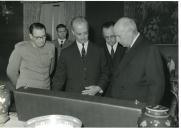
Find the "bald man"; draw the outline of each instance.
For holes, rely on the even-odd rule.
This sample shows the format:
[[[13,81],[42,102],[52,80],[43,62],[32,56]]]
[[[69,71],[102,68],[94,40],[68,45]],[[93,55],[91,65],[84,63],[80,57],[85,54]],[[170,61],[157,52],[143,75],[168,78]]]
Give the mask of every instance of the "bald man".
[[[128,49],[124,56],[122,60],[119,64],[117,69],[114,73],[112,78],[111,83],[110,97],[126,100],[136,101],[136,103],[142,102],[147,104],[148,105],[154,105],[159,104],[162,98],[164,90],[164,74],[162,62],[161,58],[160,53],[156,46],[153,45],[148,41],[143,38],[137,30],[137,27],[135,23],[132,19],[125,17],[123,17],[118,20],[114,26],[114,31],[118,42]]]
[[[75,42],[71,45],[62,51],[57,67],[57,68],[53,82],[53,90],[57,90],[70,92],[77,93],[85,95],[94,95],[101,94],[103,93],[108,81],[109,70],[107,60],[103,49],[94,44],[88,40],[88,23],[84,17],[76,17],[72,20],[71,24],[72,28],[72,32],[75,38]],[[54,83],[59,83],[57,84]]]

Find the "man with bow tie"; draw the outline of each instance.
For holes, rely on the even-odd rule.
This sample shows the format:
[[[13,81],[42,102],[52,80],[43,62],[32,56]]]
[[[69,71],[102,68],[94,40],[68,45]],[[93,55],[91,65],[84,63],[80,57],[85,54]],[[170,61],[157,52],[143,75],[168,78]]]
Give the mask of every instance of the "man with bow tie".
[[[87,20],[83,17],[76,17],[72,20],[71,24],[72,28],[72,32],[75,38],[75,42],[72,44],[67,48],[62,51],[57,67],[57,68],[53,82],[53,90],[57,90],[69,92],[77,93],[85,95],[93,95],[102,94],[106,85],[107,85],[108,80],[109,68],[108,70],[107,58],[106,60],[104,49],[89,41],[88,38],[88,24]]]

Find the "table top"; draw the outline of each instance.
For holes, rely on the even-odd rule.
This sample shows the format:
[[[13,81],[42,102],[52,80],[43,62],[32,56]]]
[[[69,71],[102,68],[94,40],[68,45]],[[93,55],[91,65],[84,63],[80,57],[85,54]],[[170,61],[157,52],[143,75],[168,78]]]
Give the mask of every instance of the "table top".
[[[13,112],[10,112],[9,114],[10,120],[7,121],[4,125],[0,126],[2,128],[24,128],[24,126],[25,122],[21,121],[18,120],[17,113]]]

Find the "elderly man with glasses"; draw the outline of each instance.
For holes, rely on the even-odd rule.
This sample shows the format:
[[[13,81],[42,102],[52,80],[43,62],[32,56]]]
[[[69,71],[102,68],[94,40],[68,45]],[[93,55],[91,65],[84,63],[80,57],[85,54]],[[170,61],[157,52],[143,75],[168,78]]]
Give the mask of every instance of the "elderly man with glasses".
[[[15,47],[10,56],[9,61],[7,68],[7,75],[14,86],[17,89],[21,87],[27,88],[29,87],[33,88],[50,89],[50,75],[52,72],[54,67],[54,62],[55,54],[54,56],[55,50],[55,46],[51,43],[46,41],[46,29],[44,25],[40,23],[34,23],[30,25],[29,30],[29,34],[30,40],[28,41],[23,41],[16,44]]]

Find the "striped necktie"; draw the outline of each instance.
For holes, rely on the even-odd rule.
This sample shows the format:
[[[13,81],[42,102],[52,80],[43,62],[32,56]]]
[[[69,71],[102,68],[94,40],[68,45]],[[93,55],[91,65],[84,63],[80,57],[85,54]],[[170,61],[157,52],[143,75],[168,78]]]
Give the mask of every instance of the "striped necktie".
[[[84,46],[84,43],[82,43],[82,51],[81,49],[82,58],[84,58],[86,54]]]
[[[111,56],[113,59],[114,55],[114,50],[112,45],[111,47]]]

